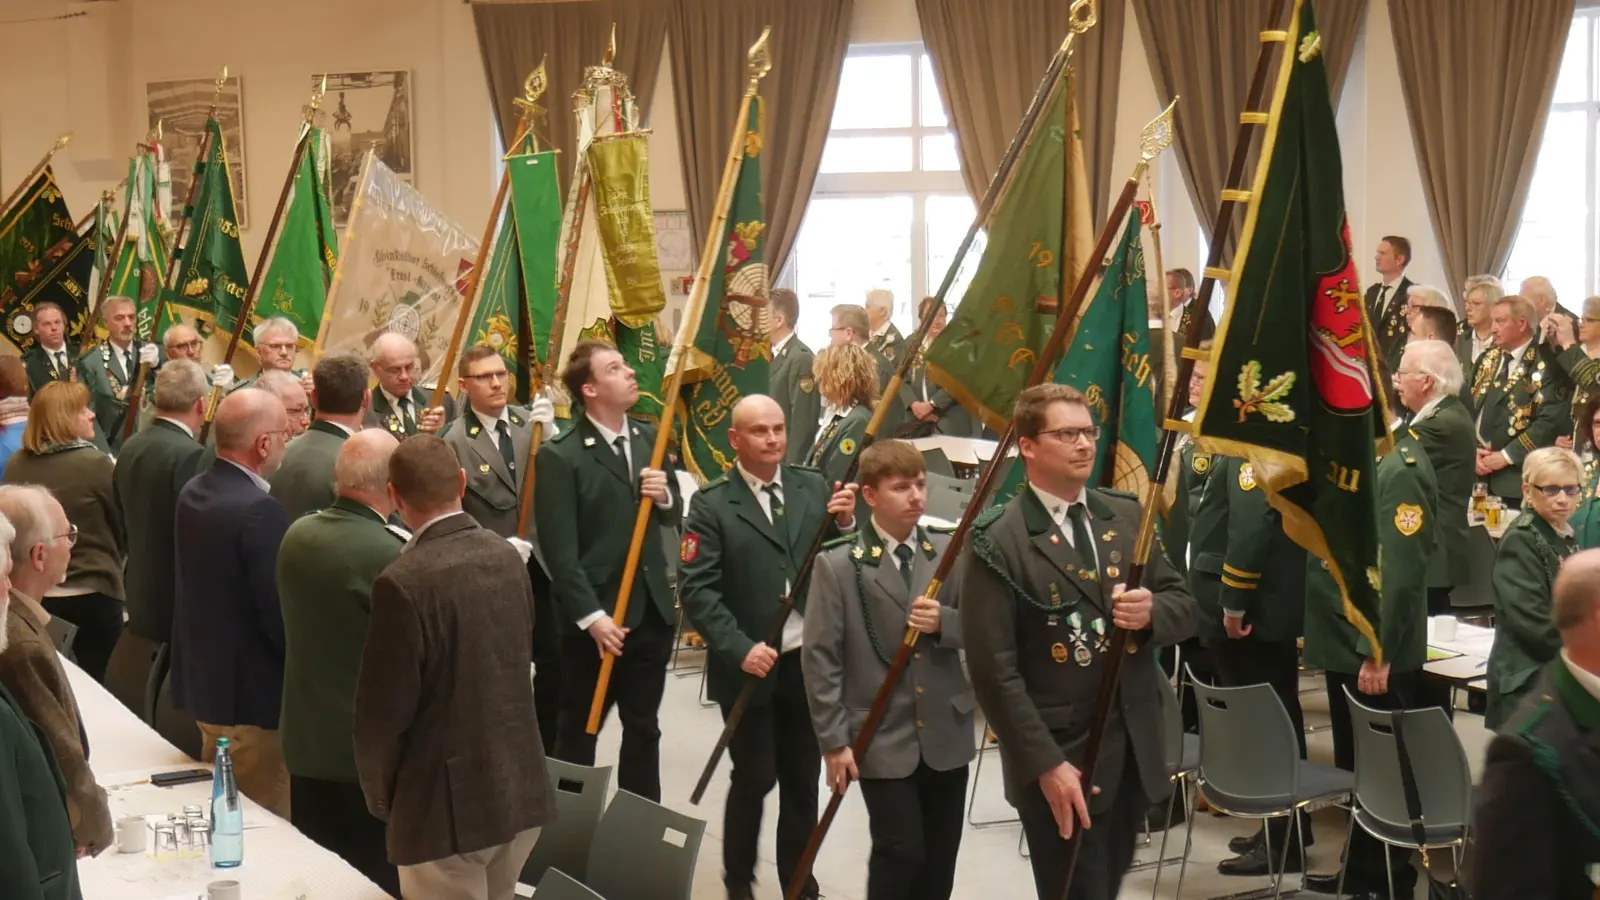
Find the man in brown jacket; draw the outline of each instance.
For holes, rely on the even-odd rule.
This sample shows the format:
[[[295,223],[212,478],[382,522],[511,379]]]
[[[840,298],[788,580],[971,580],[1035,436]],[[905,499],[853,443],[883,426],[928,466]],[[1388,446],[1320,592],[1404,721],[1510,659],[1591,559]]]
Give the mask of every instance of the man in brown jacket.
[[[555,816],[529,678],[534,614],[532,589],[524,559],[504,539],[482,528],[460,508],[467,478],[453,450],[437,437],[421,433],[401,443],[389,460],[389,495],[413,536],[372,587],[370,620],[355,697],[354,736],[357,769],[370,812],[387,822],[388,859],[399,867],[402,897],[432,900],[511,900],[518,875],[543,825]]]
[[[70,558],[74,534],[62,507],[47,490],[34,486],[0,485],[0,512],[16,531],[9,550],[11,563],[9,615],[5,619],[6,642],[0,650],[0,684],[10,691],[23,711],[43,732],[66,783],[68,813],[78,856],[96,855],[113,843],[113,829],[105,791],[97,784],[87,760],[89,750],[75,697],[46,626],[50,618],[36,599],[62,580]]]

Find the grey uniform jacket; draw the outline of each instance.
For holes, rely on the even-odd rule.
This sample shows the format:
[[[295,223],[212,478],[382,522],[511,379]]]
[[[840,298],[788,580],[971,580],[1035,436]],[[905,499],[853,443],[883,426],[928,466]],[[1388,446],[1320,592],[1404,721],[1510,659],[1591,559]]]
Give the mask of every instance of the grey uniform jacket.
[[[806,606],[802,659],[808,704],[821,751],[830,751],[854,742],[903,635],[912,600],[927,588],[940,557],[948,548],[950,535],[918,529],[913,538],[912,585],[917,593],[909,592],[896,564],[887,554],[874,527],[869,522],[855,535],[837,542],[818,559]],[[899,681],[867,755],[857,762],[862,778],[906,778],[924,761],[934,770],[947,771],[967,764],[974,757],[974,695],[960,662],[961,621],[954,580],[941,591],[941,632],[920,637],[912,658]]]
[[[1087,491],[1089,525],[1099,559],[1099,578],[1085,578],[1076,551],[1032,490],[1025,489],[1006,505],[983,513],[960,560],[963,638],[976,697],[999,741],[1009,797],[1064,760],[1082,768],[1096,700],[1107,665],[1113,590],[1131,564],[1141,508],[1130,495],[1100,490]],[[1154,595],[1151,626],[1129,638],[1134,651],[1122,662],[1118,698],[1107,726],[1094,782],[1101,792],[1090,800],[1091,813],[1109,810],[1123,779],[1124,761],[1131,757],[1150,803],[1161,801],[1171,791],[1165,760],[1160,681],[1166,678],[1157,665],[1155,645],[1172,645],[1195,633],[1196,604],[1158,546],[1150,554],[1145,583]],[[1094,625],[1104,628],[1104,641]]]
[[[516,470],[508,468],[496,442],[493,423],[481,423],[468,405],[461,416],[444,429],[442,438],[455,452],[468,478],[462,508],[484,528],[503,537],[518,536],[519,500],[526,466],[530,465],[531,426],[526,409],[508,404],[507,409]],[[534,546],[534,555],[545,572],[549,572],[539,547],[534,519],[530,515],[528,539]],[[545,438],[553,436],[546,431]]]

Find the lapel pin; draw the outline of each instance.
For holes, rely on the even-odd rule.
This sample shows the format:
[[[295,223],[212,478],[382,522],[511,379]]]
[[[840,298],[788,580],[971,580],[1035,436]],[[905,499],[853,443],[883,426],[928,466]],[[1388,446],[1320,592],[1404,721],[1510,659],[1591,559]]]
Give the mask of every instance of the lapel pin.
[[[1050,543],[1057,546],[1060,542],[1059,536],[1055,534],[1050,534],[1049,539]]]
[[[1106,573],[1109,578],[1115,579],[1120,576],[1120,571],[1118,567],[1113,565],[1107,567]]]
[[[873,546],[871,552],[871,557],[875,560],[881,559],[882,554],[882,546]]]
[[[639,430],[635,427],[631,429],[631,434],[635,436],[639,435]]]
[[[1068,659],[1069,655],[1065,643],[1057,642],[1051,645],[1051,656],[1054,661],[1059,664],[1064,664]]]
[[[584,440],[584,445],[587,449],[587,447],[593,447],[597,441],[592,437],[586,437]]]
[[[480,464],[480,472],[484,473],[488,473],[491,467],[487,464]]]
[[[930,541],[924,540],[922,544],[922,548],[925,553],[934,553],[934,547]]]
[[[1059,616],[1054,614],[1047,615],[1047,627],[1055,627],[1059,626]]]
[[[1103,534],[1101,538],[1103,542],[1110,542],[1116,537],[1117,533],[1115,530],[1108,530]]]
[[[481,428],[474,426],[469,429],[469,436],[474,437],[479,435]]]
[[[1121,563],[1122,553],[1118,550],[1113,550],[1109,555],[1109,562],[1113,564]]]
[[[857,545],[852,551],[852,557],[858,560],[862,559],[864,554],[861,546]]]
[[[1061,601],[1061,597],[1058,585],[1052,581],[1050,588],[1050,598],[1052,605],[1060,605]]]

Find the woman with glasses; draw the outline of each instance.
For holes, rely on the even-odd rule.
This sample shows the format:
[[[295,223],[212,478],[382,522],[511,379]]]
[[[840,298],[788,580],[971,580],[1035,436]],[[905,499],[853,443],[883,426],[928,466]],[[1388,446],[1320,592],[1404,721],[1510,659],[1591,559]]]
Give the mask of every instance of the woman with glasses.
[[[1570,451],[1554,447],[1535,450],[1526,457],[1522,466],[1524,510],[1501,537],[1492,575],[1497,630],[1488,663],[1488,691],[1485,726],[1492,731],[1508,719],[1523,696],[1533,690],[1543,667],[1555,658],[1562,645],[1551,616],[1553,582],[1561,562],[1579,549],[1570,522],[1582,490],[1583,467],[1580,459]]]
[[[29,406],[29,384],[26,368],[18,357],[0,357],[0,476],[11,456],[21,449],[23,432],[27,421]]]
[[[854,344],[844,344],[825,348],[814,360],[813,371],[817,388],[824,402],[821,428],[805,464],[820,469],[830,489],[837,482],[842,482],[858,450],[879,395],[877,366],[871,355],[863,348]]]
[[[0,480],[9,484],[33,484],[49,489],[60,502],[72,527],[67,532],[50,538],[69,541],[73,548],[65,580],[41,601],[46,611],[78,627],[73,649],[79,665],[98,682],[103,680],[106,664],[123,628],[123,569],[126,553],[126,536],[113,493],[113,459],[94,446],[95,422],[86,386],[78,382],[53,382],[39,389],[29,412],[20,450],[12,456]]]

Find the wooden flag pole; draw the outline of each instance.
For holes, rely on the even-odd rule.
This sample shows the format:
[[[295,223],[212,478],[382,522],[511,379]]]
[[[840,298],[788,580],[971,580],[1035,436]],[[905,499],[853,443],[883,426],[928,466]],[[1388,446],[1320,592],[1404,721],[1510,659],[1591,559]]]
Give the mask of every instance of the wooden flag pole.
[[[308,106],[304,108],[301,132],[296,142],[289,169],[268,228],[264,244],[253,271],[224,355],[224,363],[231,365],[244,331],[248,327],[258,300],[267,265],[274,255],[283,220],[297,177],[298,171],[311,139],[313,119],[326,90],[326,76],[324,75]],[[197,440],[205,444],[222,397],[222,388],[214,386]]]
[[[722,237],[733,192],[742,163],[750,107],[761,80],[771,69],[768,41],[771,29],[769,25],[747,53],[748,84],[742,97],[710,224],[692,290],[670,359],[675,362],[662,395],[663,407],[649,466],[660,470],[665,458],[682,383],[706,301],[713,267],[724,252]],[[625,619],[648,528],[654,500],[641,496],[637,509],[629,551],[625,563],[612,619],[620,624]],[[588,734],[597,734],[604,713],[606,693],[616,657],[606,652],[602,657],[586,728]]]
[[[1107,252],[1124,226],[1124,220],[1136,194],[1143,171],[1171,141],[1172,114],[1177,99],[1143,129],[1141,157],[1112,208],[1092,252],[1069,297],[1059,306],[1055,324],[1026,382],[1030,387],[1049,380],[1054,371],[1090,290],[1099,277]],[[963,516],[923,596],[936,599],[952,569],[961,547],[996,484],[1003,461],[1018,440],[1014,418],[998,443],[991,464],[984,469]],[[864,760],[900,677],[911,658],[922,633],[908,626],[898,651],[851,746],[856,760]],[[826,810],[813,831],[786,892],[786,900],[796,900],[804,888],[821,845],[845,796],[847,787],[833,792]],[[1067,242],[1072,238],[1067,227],[1068,206],[1064,201],[1061,242],[1057,260],[1067,260]]]
[[[1007,150],[990,182],[968,231],[960,243],[936,294],[941,306],[960,271],[963,260],[1008,189],[1015,164],[1032,137],[1070,59],[1076,35],[1086,32],[1096,21],[1093,0],[1076,0],[1072,8],[1072,29],[1054,55]],[[726,715],[724,727],[691,794],[691,802],[698,806],[761,680],[747,673],[739,694]],[[858,447],[861,451],[872,445],[892,402],[910,369],[915,353],[903,354],[883,392]],[[794,590],[805,584],[830,531],[827,522],[819,529],[793,583]],[[779,646],[783,628],[798,599],[793,592],[782,598],[779,614],[766,642],[771,646]],[[922,347],[934,318],[926,315],[906,342],[908,347]],[[842,483],[853,482],[861,454],[853,454]]]
[[[69,144],[74,134],[69,131],[59,135],[51,148],[0,206],[0,219],[8,213],[33,181],[51,162],[54,155]]]
[[[1222,198],[1213,226],[1211,243],[1201,288],[1194,302],[1197,311],[1208,310],[1218,277],[1227,277],[1228,271],[1221,268],[1225,239],[1236,204],[1247,198],[1243,188],[1255,129],[1268,123],[1268,113],[1260,108],[1270,72],[1274,47],[1285,42],[1286,32],[1270,30],[1282,17],[1287,0],[1273,0],[1245,103]],[[1169,472],[1188,392],[1177,388],[1188,383],[1199,351],[1200,328],[1190,325],[1182,352],[1156,461],[1156,469],[1143,503],[1140,525],[1126,580],[1126,590],[1140,587],[1153,541],[1157,502]],[[1118,679],[1129,636],[1126,631],[1113,626],[1107,661],[1108,668],[1102,679],[1091,722],[1080,779],[1087,792],[1093,784]],[[1080,828],[1070,842],[1068,865],[1061,899],[1069,898],[1082,842]]]

